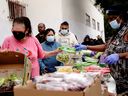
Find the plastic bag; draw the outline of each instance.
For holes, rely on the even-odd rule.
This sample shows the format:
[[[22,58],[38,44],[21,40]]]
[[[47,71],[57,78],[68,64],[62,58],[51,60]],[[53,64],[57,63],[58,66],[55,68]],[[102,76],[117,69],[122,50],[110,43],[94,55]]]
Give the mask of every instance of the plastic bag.
[[[64,53],[59,53],[56,57],[57,60],[65,64],[67,64],[69,62],[70,58],[68,53],[62,52]]]

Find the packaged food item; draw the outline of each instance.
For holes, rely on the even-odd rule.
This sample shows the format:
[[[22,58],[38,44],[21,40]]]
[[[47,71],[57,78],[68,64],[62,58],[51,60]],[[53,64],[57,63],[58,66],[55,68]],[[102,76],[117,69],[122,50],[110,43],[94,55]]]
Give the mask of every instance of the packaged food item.
[[[72,66],[60,66],[62,67],[58,67],[57,70],[59,72],[69,72],[67,73],[73,72]]]
[[[89,57],[86,56],[85,59],[86,62],[91,63],[97,64],[98,60],[99,59],[96,59]]]
[[[85,67],[87,67],[87,66],[91,66],[91,65],[97,65],[97,63],[92,63],[92,62],[79,62],[79,63],[75,63],[73,67],[73,71],[76,71],[76,72],[78,71],[78,72],[80,71],[80,72],[86,71],[84,70]],[[80,70],[78,71],[78,70]],[[77,69],[77,70],[76,70]]]
[[[96,52],[96,55],[95,53],[94,58],[98,59],[103,53],[104,52]]]
[[[84,75],[86,74],[74,73],[63,73],[63,77],[62,75],[61,78],[59,74],[61,73],[60,71],[58,75],[58,72],[54,73],[49,74],[51,75],[45,75],[45,79],[44,76],[43,76],[42,80],[39,76],[35,78],[37,79],[39,78],[38,82],[35,82],[36,86],[37,91],[38,90],[43,90],[41,89],[46,90],[50,90],[54,91],[52,90],[63,91],[83,91],[87,86],[91,85],[94,81],[94,79],[92,77],[88,78]]]
[[[101,66],[92,65],[91,66],[85,67],[85,71],[88,72],[100,72],[101,74],[105,74],[110,73],[110,69],[106,67],[105,68],[99,67]]]
[[[62,46],[58,48],[61,50],[63,50],[63,52],[58,54],[56,57],[56,59],[64,64],[64,65],[69,66],[73,65],[77,62],[81,62],[82,60],[81,56],[82,57],[81,53],[75,50],[76,49],[72,47]]]
[[[75,62],[76,63],[82,62],[82,56],[80,52],[76,51],[75,54],[70,54],[70,57],[74,66]]]
[[[59,49],[64,51],[68,53],[75,53],[76,52],[75,48],[72,47],[62,46],[60,47],[59,48]]]
[[[85,56],[91,57],[95,55],[96,53],[96,52],[89,50],[82,50],[81,53],[82,54]]]
[[[64,52],[59,54],[56,56],[56,58],[57,60],[65,64],[69,64],[68,63],[70,59],[69,54]]]

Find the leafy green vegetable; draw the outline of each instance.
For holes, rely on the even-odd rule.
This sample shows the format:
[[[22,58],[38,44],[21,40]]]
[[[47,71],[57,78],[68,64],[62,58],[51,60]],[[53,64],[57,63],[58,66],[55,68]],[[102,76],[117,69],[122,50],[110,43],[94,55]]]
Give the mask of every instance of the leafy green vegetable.
[[[0,78],[0,86],[4,84],[5,78]]]
[[[96,59],[89,57],[86,56],[85,59],[86,62],[95,63],[97,64],[98,60],[99,59]]]
[[[9,79],[13,81],[14,80],[18,80],[18,76],[17,75],[13,73],[14,74],[10,74]]]
[[[72,67],[75,68],[76,68],[82,71],[83,67],[84,67],[92,65],[97,65],[97,63],[87,62],[79,62],[81,63],[77,63]]]
[[[61,46],[60,48],[59,46],[59,49],[69,53],[75,53],[76,51],[76,49],[74,48],[69,47],[65,46]]]
[[[69,54],[65,53],[61,53],[57,55],[56,58],[57,60],[64,63],[68,63],[70,58],[69,59]]]
[[[7,88],[9,89],[10,87],[10,89],[14,87],[12,86],[14,86],[19,83],[17,81],[18,79],[20,81],[22,79],[18,78],[18,76],[14,73],[10,74],[10,75],[6,77],[0,78],[0,92],[3,88],[3,90]]]
[[[92,52],[91,50],[83,50],[79,53],[86,55],[84,56],[90,56]]]

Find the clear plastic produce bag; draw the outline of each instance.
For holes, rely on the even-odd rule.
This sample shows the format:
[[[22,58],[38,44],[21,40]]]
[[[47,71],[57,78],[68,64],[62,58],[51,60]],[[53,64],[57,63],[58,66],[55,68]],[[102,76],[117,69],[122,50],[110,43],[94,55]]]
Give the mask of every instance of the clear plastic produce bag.
[[[69,65],[70,61],[69,63],[70,59],[70,57],[69,53],[63,52],[61,53],[59,53],[56,57],[57,60],[61,62],[65,65]]]

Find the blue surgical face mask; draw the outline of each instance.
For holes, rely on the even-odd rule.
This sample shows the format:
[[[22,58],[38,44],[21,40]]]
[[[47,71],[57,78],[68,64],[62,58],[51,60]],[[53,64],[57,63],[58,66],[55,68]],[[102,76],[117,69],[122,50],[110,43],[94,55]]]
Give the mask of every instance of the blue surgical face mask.
[[[67,35],[69,32],[69,30],[62,30],[59,32],[63,35]]]
[[[109,22],[110,26],[114,29],[118,29],[120,27],[120,23],[117,22],[117,20],[112,20],[114,21]]]
[[[55,40],[55,36],[47,36],[46,40],[49,42],[54,42]]]

